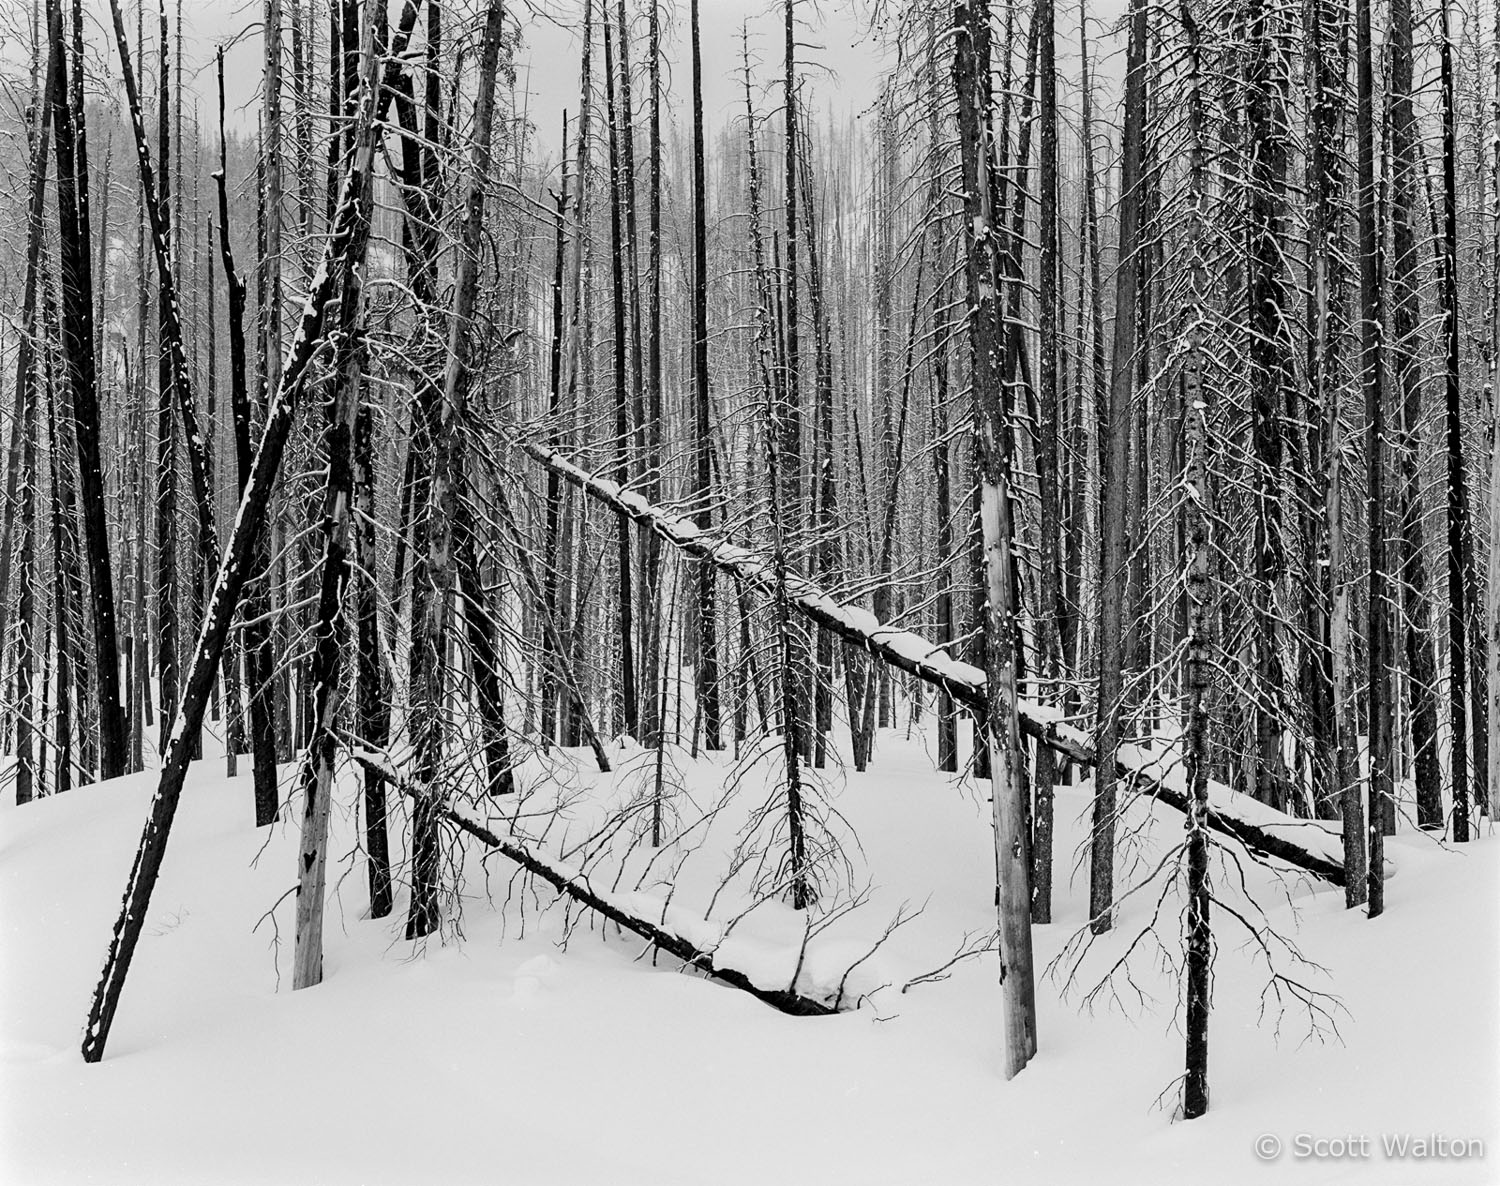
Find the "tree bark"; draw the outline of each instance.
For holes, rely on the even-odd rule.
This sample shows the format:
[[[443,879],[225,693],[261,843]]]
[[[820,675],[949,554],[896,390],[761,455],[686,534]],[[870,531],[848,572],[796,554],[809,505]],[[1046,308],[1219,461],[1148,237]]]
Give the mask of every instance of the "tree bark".
[[[1471,839],[1469,707],[1469,634],[1471,609],[1464,560],[1468,522],[1468,493],[1463,438],[1463,415],[1460,384],[1460,335],[1457,272],[1457,203],[1454,78],[1449,3],[1443,0],[1440,48],[1442,95],[1443,209],[1441,289],[1444,318],[1447,490],[1446,507],[1449,610],[1449,678],[1451,747],[1450,762],[1453,804],[1453,839],[1462,842]],[[1372,880],[1371,915],[1376,914],[1376,891]]]
[[[105,967],[94,994],[81,1048],[85,1062],[97,1062],[104,1054],[127,974],[147,915],[187,771],[191,736],[201,723],[230,625],[251,570],[256,537],[264,525],[294,413],[307,384],[311,359],[322,340],[326,310],[345,285],[350,270],[363,258],[369,227],[358,215],[358,198],[373,160],[374,95],[366,94],[360,103],[355,136],[358,146],[342,189],[335,220],[287,358],[254,461],[250,482],[245,486],[193,655],[175,725],[163,758],[158,785],[127,884],[121,911],[113,930]]]
[[[1398,454],[1400,466],[1400,568],[1405,618],[1404,643],[1418,823],[1424,828],[1443,827],[1441,775],[1437,745],[1436,666],[1431,629],[1418,453],[1423,413],[1423,384],[1419,358],[1421,315],[1417,230],[1419,129],[1412,99],[1414,83],[1411,0],[1393,0],[1390,13],[1391,80],[1390,96],[1392,263],[1392,372],[1401,397]]]
[[[81,119],[70,92],[63,43],[60,0],[49,0],[47,7],[52,59],[52,115],[56,146],[63,313],[63,358],[69,384],[73,429],[83,500],[83,518],[96,660],[95,667],[100,714],[101,775],[107,779],[126,772],[127,756],[123,717],[119,697],[119,664],[112,572],[108,543],[100,438],[100,416],[95,371],[91,245],[87,201],[87,165]]]
[[[981,515],[986,560],[988,684],[996,693],[989,698],[987,718],[994,820],[1003,1017],[1006,1041],[1005,1074],[1010,1079],[1026,1067],[1037,1048],[1030,918],[1030,861],[1015,695],[1012,641],[1016,612],[1012,600],[1012,554],[1010,430],[1006,421],[1003,396],[1004,334],[999,298],[999,243],[989,166],[991,161],[989,8],[987,0],[958,0],[954,7],[955,47],[953,78],[957,94],[966,220],[966,276],[970,323],[971,372],[980,433]]]
[[[1189,624],[1189,641],[1185,677],[1187,691],[1186,736],[1186,777],[1189,800],[1186,844],[1188,869],[1186,1024],[1186,1064],[1182,1102],[1184,1119],[1201,1117],[1208,1109],[1208,1030],[1211,1005],[1213,948],[1208,823],[1209,725],[1215,580],[1212,543],[1211,477],[1207,466],[1208,394],[1203,381],[1207,277],[1205,258],[1207,185],[1203,130],[1202,75],[1198,29],[1188,0],[1181,0],[1180,15],[1186,39],[1189,170],[1189,290],[1182,313],[1189,339],[1181,373],[1186,444],[1186,577]]]
[[[1248,207],[1246,287],[1248,306],[1252,472],[1254,515],[1251,567],[1256,585],[1252,613],[1252,645],[1254,658],[1253,733],[1246,791],[1279,811],[1287,808],[1286,773],[1281,749],[1285,730],[1278,593],[1286,566],[1282,540],[1283,416],[1292,376],[1291,335],[1285,314],[1287,297],[1282,261],[1288,150],[1286,100],[1287,81],[1277,11],[1265,0],[1252,0],[1246,16],[1249,45],[1245,67]]]
[[[328,825],[338,748],[335,724],[343,693],[343,655],[349,630],[343,602],[350,575],[350,521],[355,490],[353,440],[360,403],[363,346],[361,329],[363,260],[355,259],[349,269],[330,336],[334,354],[332,383],[326,403],[327,420],[323,435],[327,472],[323,511],[318,530],[322,538],[317,616],[313,636],[313,658],[309,673],[312,684],[313,721],[301,770],[303,810],[298,862],[293,969],[293,990],[314,986],[322,981],[322,941]],[[355,217],[367,225],[359,234],[367,240],[373,190],[370,176],[361,174],[362,188],[354,195]],[[373,89],[375,64],[383,45],[374,41],[364,90]]]
[[[457,499],[462,496],[465,446],[464,438],[470,380],[469,335],[478,290],[485,193],[490,166],[495,83],[504,15],[502,0],[489,0],[482,43],[468,180],[448,336],[448,362],[438,414],[433,469],[427,509],[426,551],[413,578],[422,596],[414,598],[413,684],[422,710],[414,738],[418,784],[423,793],[413,817],[411,897],[406,926],[408,940],[430,935],[441,921],[438,894],[439,834],[433,805],[443,797],[439,789],[445,733],[443,711],[448,642],[448,612],[455,580],[453,557]]]
[[[693,156],[693,236],[692,355],[695,426],[694,481],[698,506],[693,520],[702,531],[712,528],[711,483],[712,419],[708,361],[706,175],[700,39],[699,0],[690,0],[690,36],[692,60]],[[717,629],[716,574],[712,565],[700,563],[696,571],[698,654],[694,672],[695,686],[701,709],[705,747],[712,752],[722,748]]]
[[[1125,522],[1130,414],[1135,370],[1137,271],[1132,258],[1139,249],[1140,182],[1145,116],[1145,86],[1147,14],[1144,0],[1132,0],[1126,74],[1125,120],[1121,162],[1119,254],[1116,270],[1115,316],[1107,433],[1101,434],[1101,517],[1098,724],[1099,765],[1093,804],[1090,905],[1091,927],[1097,935],[1112,926],[1114,842],[1117,806],[1114,759],[1120,738],[1120,703],[1123,691],[1124,629],[1123,611],[1126,555]]]
[[[1376,195],[1374,175],[1373,78],[1370,0],[1356,0],[1357,144],[1361,336],[1359,374],[1365,396],[1369,559],[1367,650],[1369,671],[1368,710],[1370,744],[1368,901],[1370,918],[1383,911],[1383,830],[1379,817],[1392,792],[1389,747],[1389,671],[1387,642],[1384,498],[1384,404],[1380,298],[1382,282],[1376,214]],[[1346,828],[1352,813],[1346,804]]]
[[[435,815],[500,852],[569,897],[600,913],[603,917],[705,973],[746,992],[785,1013],[797,1016],[821,1016],[836,1013],[838,1007],[797,993],[794,986],[785,989],[767,988],[745,973],[723,963],[712,951],[704,949],[662,923],[631,912],[614,896],[594,889],[585,874],[536,855],[518,837],[500,834],[467,818],[443,801],[433,801],[428,807]],[[397,779],[389,770],[361,756],[364,768],[417,801],[423,793],[412,784]]]
[[[379,653],[377,518],[377,485],[373,439],[373,414],[367,402],[362,401],[355,420],[353,461],[354,467],[355,558],[359,570],[356,596],[357,646],[357,714],[359,738],[368,746],[382,748],[388,743],[391,717],[389,691]],[[386,804],[383,784],[366,773],[363,790],[365,852],[372,918],[387,917],[393,908]]]
[[[16,350],[16,401],[9,444],[4,508],[0,520],[0,639],[6,639],[15,509],[24,436],[21,411],[28,383],[35,386],[38,296],[42,282],[38,274],[45,228],[44,223],[48,147],[50,140],[55,58],[48,52],[42,85],[31,115],[29,146],[31,152],[30,189],[27,212],[27,247],[21,317],[21,331]]]
[[[268,608],[262,590],[269,566],[264,532],[258,540],[254,571],[257,579],[248,598],[250,620],[244,630],[242,650],[249,693],[249,711],[254,807],[257,828],[271,824],[277,817],[278,803],[275,734],[270,701],[270,687],[274,674],[271,632],[265,617]],[[227,186],[227,161],[224,128],[223,49],[217,56],[219,96],[220,167],[216,174],[220,229],[220,246],[228,291],[231,409],[235,447],[238,491],[242,496],[252,472],[251,417],[245,335],[246,284],[239,272],[230,244]]]
[[[610,218],[612,252],[615,412],[616,479],[623,488],[630,480],[630,413],[628,389],[628,356],[626,295],[623,256],[630,249],[622,228],[622,206],[625,202],[616,96],[617,82],[610,20],[606,14],[603,24],[606,84],[605,88],[612,198]],[[635,738],[639,734],[634,611],[632,584],[632,559],[627,519],[619,518],[616,525],[620,668],[620,718],[626,733]],[[628,122],[628,108],[622,116]]]
[[[988,715],[991,703],[984,670],[956,661],[921,635],[882,623],[865,611],[849,608],[807,578],[788,576],[788,606],[794,612],[851,644],[850,650],[862,651],[947,693],[981,719]],[[775,591],[775,571],[769,558],[699,532],[692,523],[634,498],[623,499],[615,483],[587,474],[545,446],[523,440],[520,447],[542,465],[556,469],[565,480],[614,513],[632,518],[642,529],[654,530],[690,557],[708,561],[733,578],[741,592],[752,589],[771,596]],[[1313,840],[1328,835],[1322,827],[1288,817],[1266,828],[1234,813],[1216,810],[1209,816],[1210,829],[1234,837],[1252,851],[1284,861],[1338,886],[1346,879],[1341,859],[1330,860],[1316,845],[1295,839],[1296,829]],[[1020,727],[1029,736],[1082,766],[1095,766],[1099,755],[1083,733],[1015,699],[1013,688],[1005,699],[1016,704]],[[1116,775],[1132,777],[1146,797],[1184,813],[1188,810],[1186,795],[1148,770],[1149,762],[1116,758]]]
[[[1061,478],[1059,436],[1058,357],[1061,349],[1058,320],[1058,284],[1061,276],[1058,216],[1058,166],[1054,0],[1038,0],[1041,143],[1040,166],[1041,279],[1039,285],[1041,331],[1039,368],[1040,420],[1038,426],[1037,465],[1040,502],[1039,606],[1037,627],[1040,635],[1037,677],[1054,685],[1039,695],[1057,702],[1056,683],[1061,677],[1061,562],[1059,544],[1061,525],[1059,487]],[[1035,923],[1051,922],[1054,760],[1048,747],[1037,746],[1034,787],[1032,917]]]

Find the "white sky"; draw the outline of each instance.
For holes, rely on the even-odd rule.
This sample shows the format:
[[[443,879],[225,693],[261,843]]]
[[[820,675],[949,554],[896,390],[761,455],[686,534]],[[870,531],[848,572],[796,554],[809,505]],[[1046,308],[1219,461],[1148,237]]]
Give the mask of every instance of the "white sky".
[[[710,127],[738,117],[742,107],[740,29],[747,23],[759,106],[764,110],[778,103],[783,40],[780,0],[700,0],[705,101]],[[884,64],[880,47],[863,33],[862,11],[867,0],[820,0],[802,4],[799,52],[805,71],[806,100],[815,111],[841,117],[864,110],[873,101]],[[261,74],[260,1],[183,0],[186,70],[194,75],[205,122],[210,118],[216,94],[212,62],[215,46],[226,42],[226,85],[230,125],[244,130],[253,129]],[[543,146],[555,150],[563,108],[576,117],[578,102],[581,3],[577,0],[518,0],[510,6],[512,18],[521,20],[525,42],[518,66],[518,85],[529,97],[529,109]],[[687,0],[663,0],[664,95],[671,119],[687,120],[690,89]],[[94,0],[100,22],[95,45],[113,47],[105,4]],[[646,25],[640,18],[632,63],[644,59]],[[602,42],[595,26],[595,78],[602,73]],[[631,12],[645,11],[639,0],[626,0]],[[108,68],[113,78],[119,70],[111,52]],[[475,0],[461,0],[464,9],[477,8]]]
[[[868,111],[876,96],[880,76],[894,64],[894,50],[865,31],[873,0],[799,0],[799,59],[806,103],[817,118],[842,119]],[[183,0],[185,80],[198,98],[201,123],[211,128],[217,100],[213,64],[215,47],[224,43],[230,130],[253,134],[260,105],[262,0]],[[741,116],[740,29],[748,25],[758,110],[767,115],[781,103],[782,0],[701,0],[705,103],[711,130]],[[507,0],[511,19],[520,21],[525,36],[517,78],[544,152],[555,157],[562,109],[577,115],[582,0]],[[666,123],[686,127],[690,89],[687,43],[688,0],[662,0]],[[1100,119],[1111,121],[1121,65],[1119,39],[1109,32],[1125,8],[1126,0],[1087,0]],[[85,0],[94,96],[121,99],[107,0]],[[13,77],[24,74],[29,53],[29,0],[0,0],[0,62]],[[1068,104],[1077,70],[1078,0],[1058,0],[1058,62],[1063,104]],[[482,0],[445,0],[449,29],[459,19],[473,23]],[[626,0],[636,19],[633,65],[642,61],[645,44],[644,0]],[[147,40],[153,40],[157,0],[146,0]],[[137,0],[121,0],[133,36]],[[594,76],[602,74],[602,44],[596,28]],[[881,0],[887,7],[898,11],[904,0]],[[177,0],[165,0],[174,21]],[[1026,10],[1026,0],[1014,0],[1018,13]],[[401,0],[388,0],[395,11]]]
[[[710,126],[716,126],[742,113],[741,27],[748,26],[758,105],[780,103],[779,88],[767,89],[782,73],[784,35],[780,3],[775,0],[699,0],[705,112]],[[831,107],[836,117],[859,111],[873,102],[883,64],[878,46],[863,36],[861,23],[851,12],[847,0],[825,0],[820,11],[807,4],[799,37],[799,54],[806,67],[807,100],[821,113]],[[580,36],[538,17],[526,25],[531,69],[518,80],[531,96],[533,118],[545,143],[555,143],[561,109],[577,114]],[[663,28],[663,91],[675,117],[685,122],[690,116],[690,60],[688,50],[688,10],[686,0],[667,0]],[[569,14],[569,24],[576,23],[579,4],[565,0],[550,0],[549,7]],[[633,52],[643,55],[646,23],[641,20]],[[602,72],[602,47],[596,27],[594,69]]]

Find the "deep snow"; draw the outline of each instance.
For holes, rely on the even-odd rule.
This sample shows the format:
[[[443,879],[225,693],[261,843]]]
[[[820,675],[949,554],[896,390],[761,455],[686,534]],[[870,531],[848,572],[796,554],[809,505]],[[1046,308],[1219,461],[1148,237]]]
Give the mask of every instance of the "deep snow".
[[[864,970],[891,984],[856,1013],[799,1020],[642,952],[633,937],[605,936],[580,916],[563,951],[564,912],[547,893],[508,894],[513,867],[474,846],[467,858],[461,940],[414,947],[400,938],[404,896],[391,920],[369,921],[347,783],[335,808],[324,985],[290,992],[291,897],[261,920],[294,883],[295,824],[253,829],[249,773],[227,781],[220,759],[195,765],[104,1062],[86,1067],[77,1052],[81,1028],[155,779],[151,772],[0,812],[0,1182],[9,1183],[731,1183],[1230,1182],[1500,1182],[1499,867],[1494,837],[1447,849],[1414,832],[1387,841],[1399,867],[1381,920],[1344,911],[1342,891],[1252,868],[1248,882],[1273,923],[1328,973],[1308,982],[1341,998],[1341,1042],[1309,1040],[1301,1013],[1258,1017],[1265,976],[1223,910],[1211,1040],[1212,1111],[1200,1121],[1171,1121],[1183,1043],[1173,1024],[1177,988],[1142,950],[1135,980],[1157,1003],[1086,1009],[1052,977],[1039,984],[1039,1057],[1012,1083],[1001,1079],[995,958],[981,955],[904,994],[898,984],[947,960],[965,937],[993,927],[989,808],[974,784],[935,773],[923,742],[884,732],[871,775],[828,774],[822,792],[858,837],[854,879],[871,884],[869,903],[830,932],[828,953],[855,958],[903,902],[923,909]],[[1056,922],[1035,932],[1043,967],[1083,925],[1087,876],[1074,870],[1088,789],[1059,790]],[[581,797],[541,847],[560,854],[610,805],[640,791],[640,755],[614,780],[595,777],[580,752],[559,781]],[[678,874],[673,907],[704,913],[735,827],[730,811]],[[1484,1141],[1485,1157],[1437,1163],[1387,1159],[1380,1142],[1387,1133]],[[1092,950],[1077,975],[1082,988],[1102,974],[1153,911],[1154,889],[1127,901],[1115,932]],[[676,756],[676,779],[701,807],[728,782],[725,768]],[[1294,1156],[1297,1138],[1370,1137],[1369,1158],[1324,1160]],[[771,905],[745,925],[746,943],[794,940],[801,929],[789,909]],[[1180,816],[1163,810],[1145,831],[1144,867],[1181,836]],[[1168,949],[1177,943],[1177,901],[1168,900],[1161,932]],[[1283,1141],[1284,1153],[1267,1165],[1253,1147],[1266,1134]],[[718,918],[742,904],[731,889],[716,904]],[[762,793],[754,775],[740,782],[747,805]],[[1238,909],[1229,868],[1215,876]],[[525,779],[548,794],[537,767]]]

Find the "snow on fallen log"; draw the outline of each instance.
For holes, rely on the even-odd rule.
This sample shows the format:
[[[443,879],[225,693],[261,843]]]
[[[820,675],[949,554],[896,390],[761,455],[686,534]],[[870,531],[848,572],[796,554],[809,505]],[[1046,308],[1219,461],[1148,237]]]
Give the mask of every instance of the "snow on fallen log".
[[[528,841],[511,833],[499,834],[451,805],[438,805],[437,815],[553,886],[562,895],[585,906],[683,962],[788,1014],[799,1016],[829,1016],[857,1005],[863,993],[850,980],[860,959],[841,964],[833,976],[815,976],[813,968],[828,961],[810,959],[811,952],[785,947],[770,948],[728,933],[728,927],[643,892],[622,893],[595,888],[585,871],[532,850]],[[351,756],[360,766],[416,800],[423,792],[403,780],[375,754],[351,750]]]
[[[1276,810],[1217,781],[1208,781],[1209,827],[1234,837],[1252,852],[1284,861],[1342,887],[1344,883],[1343,846],[1341,835],[1319,821],[1299,818]],[[1161,756],[1145,746],[1121,745],[1117,755],[1120,776],[1135,778],[1149,796],[1185,813],[1188,799],[1185,764],[1176,752]],[[1392,876],[1396,867],[1388,860],[1384,867],[1384,877]]]
[[[842,603],[809,579],[789,574],[785,580],[789,604],[806,618],[890,664],[940,689],[983,719],[988,701],[985,673],[980,668],[953,658],[946,650],[917,633],[887,625],[867,610]],[[556,450],[529,440],[517,443],[531,457],[591,497],[650,530],[690,556],[703,560],[769,594],[775,590],[775,575],[770,561],[749,549],[723,540],[615,483],[581,469]],[[1209,782],[1210,828],[1233,838],[1252,853],[1283,862],[1340,887],[1345,881],[1342,838],[1316,821],[1304,820],[1275,810],[1218,782]],[[1117,753],[1117,775],[1132,780],[1138,792],[1186,814],[1188,798],[1181,758],[1160,756],[1143,747],[1122,746]],[[1021,699],[1016,707],[1023,732],[1082,766],[1096,765],[1096,756],[1090,735],[1066,722],[1060,710]],[[1395,871],[1387,861],[1385,876]]]

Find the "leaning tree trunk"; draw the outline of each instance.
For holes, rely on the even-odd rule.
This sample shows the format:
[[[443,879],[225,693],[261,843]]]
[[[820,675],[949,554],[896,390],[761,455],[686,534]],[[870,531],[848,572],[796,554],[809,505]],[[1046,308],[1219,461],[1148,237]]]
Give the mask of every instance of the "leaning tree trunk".
[[[153,169],[143,121],[141,98],[130,60],[128,43],[118,0],[111,0],[111,9],[136,151],[143,199],[158,276],[161,359],[158,372],[160,457],[158,547],[167,553],[158,559],[165,579],[157,608],[172,644],[170,650],[162,638],[159,645],[164,707],[174,701],[167,694],[168,676],[175,694],[176,658],[175,536],[168,541],[162,519],[172,526],[175,520],[175,483],[165,459],[173,438],[171,400],[175,396],[189,459],[197,517],[199,561],[205,565],[217,560],[218,542],[204,433],[198,423],[183,335],[178,291],[173,271],[169,175],[170,135],[165,70],[159,100],[158,131],[162,153],[160,185]],[[167,32],[165,9],[161,9],[160,21],[163,62],[166,58]],[[169,724],[163,711],[162,738],[165,749]],[[195,732],[194,746],[201,748]]]
[[[355,261],[363,260],[369,224],[358,216],[358,199],[373,161],[374,94],[363,94],[355,124],[355,141],[359,146],[344,182],[334,224],[287,357],[256,455],[250,481],[243,492],[192,658],[174,730],[163,758],[157,789],[128,880],[121,912],[114,926],[104,970],[94,992],[81,1050],[86,1063],[102,1058],[161,865],[186,776],[193,735],[201,723],[230,626],[251,570],[257,537],[267,522],[269,504],[296,409],[307,384],[312,356],[324,339],[324,319],[330,305],[343,289]],[[118,32],[123,28],[117,4],[111,4]],[[126,57],[127,86],[134,85]]]

